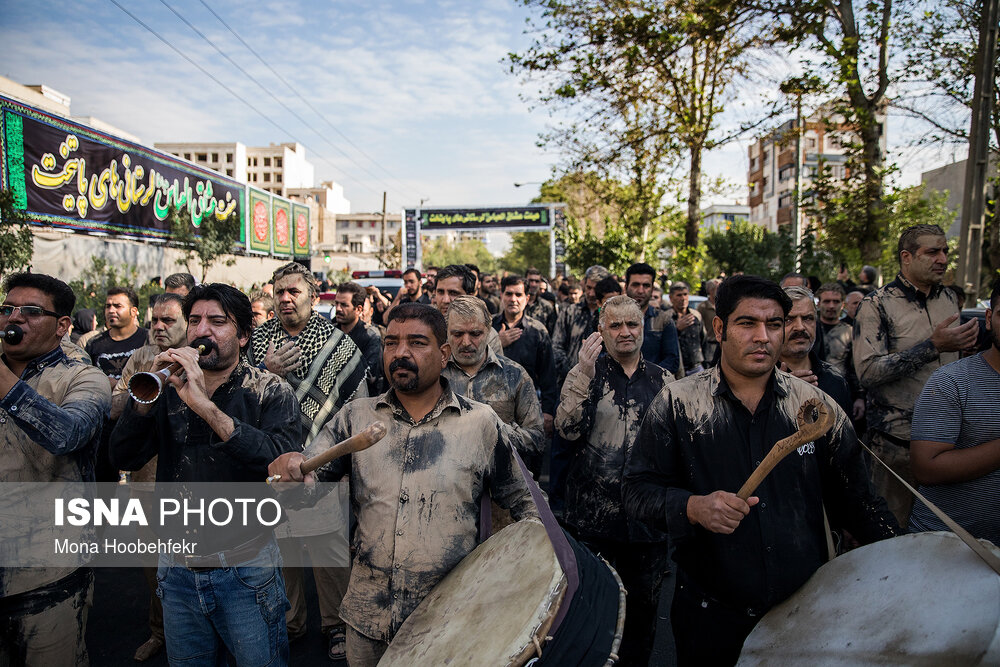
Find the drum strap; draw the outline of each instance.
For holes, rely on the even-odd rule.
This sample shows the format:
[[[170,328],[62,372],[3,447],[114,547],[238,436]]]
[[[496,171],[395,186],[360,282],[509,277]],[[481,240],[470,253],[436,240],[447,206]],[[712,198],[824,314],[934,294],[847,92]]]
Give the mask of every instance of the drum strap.
[[[858,441],[871,456],[876,461],[884,467],[918,499],[922,502],[951,530],[996,573],[1000,576],[1000,558],[984,546],[965,529],[952,519],[944,512],[920,493],[886,464],[863,442],[859,439]]]

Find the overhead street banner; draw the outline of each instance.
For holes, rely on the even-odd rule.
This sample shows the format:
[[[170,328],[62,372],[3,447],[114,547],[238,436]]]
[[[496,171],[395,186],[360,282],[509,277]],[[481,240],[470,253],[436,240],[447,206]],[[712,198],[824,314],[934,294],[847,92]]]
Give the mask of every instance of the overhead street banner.
[[[532,207],[449,209],[418,209],[419,224],[421,231],[446,230],[499,230],[522,229],[548,229],[551,224],[548,206]]]

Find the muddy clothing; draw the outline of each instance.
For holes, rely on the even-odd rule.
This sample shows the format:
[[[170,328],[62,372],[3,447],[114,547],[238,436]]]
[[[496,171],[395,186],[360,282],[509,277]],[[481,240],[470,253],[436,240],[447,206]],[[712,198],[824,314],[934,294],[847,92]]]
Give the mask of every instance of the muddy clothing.
[[[94,481],[94,459],[103,422],[110,408],[110,388],[106,376],[94,367],[71,360],[58,348],[29,362],[14,387],[0,399],[0,482],[10,483]],[[0,601],[10,596],[40,588],[72,573],[75,568],[0,568]],[[51,554],[51,534],[36,530],[31,517],[25,517],[24,534],[20,534],[20,523],[12,516],[4,519],[4,547],[9,554],[39,548]],[[46,516],[53,506],[47,505]]]
[[[441,378],[443,392],[436,406],[419,422],[414,422],[391,390],[378,397],[355,400],[345,406],[326,427],[318,440],[329,444],[344,440],[379,419],[388,427],[386,436],[372,448],[336,460],[317,471],[319,481],[334,481],[349,473],[352,505],[358,519],[354,540],[355,552],[348,591],[340,612],[347,624],[368,638],[387,642],[433,587],[477,545],[481,498],[487,492],[516,519],[538,517],[523,478],[518,471],[505,435],[506,428],[490,407],[455,394],[446,379]]]
[[[650,403],[663,387],[673,379],[672,375],[658,366],[640,359],[638,368],[629,378],[618,362],[605,353],[596,360],[594,379],[587,377],[578,364],[570,371],[563,387],[555,424],[561,436],[578,448],[568,470],[567,479],[565,520],[582,539],[600,538],[621,542],[666,542],[666,534],[627,517],[622,496],[622,476],[641,422]]]
[[[703,356],[705,366],[713,365],[718,351],[719,345],[715,335],[713,322],[716,315],[716,306],[707,300],[702,302],[697,307],[697,311],[702,315],[702,323],[704,331]]]
[[[541,408],[532,380],[521,366],[510,359],[498,356],[487,349],[487,359],[474,376],[470,376],[451,358],[442,373],[455,393],[490,406],[504,423],[511,427],[510,440],[522,455],[540,455],[544,448],[544,432]]]
[[[534,303],[529,302],[525,308],[524,314],[537,320],[544,325],[549,335],[552,336],[554,333],[558,316],[556,308],[551,302],[539,296],[535,298]]]
[[[678,344],[677,331],[669,312],[649,306],[644,315],[644,332],[641,352],[643,359],[668,371],[672,374],[677,372],[680,364],[680,353]]]
[[[552,341],[553,347],[560,376],[564,376],[566,372],[578,362],[578,354],[583,342],[588,336],[596,331],[595,311],[590,311],[584,298],[579,303],[571,305],[559,313]]]
[[[139,470],[154,456],[158,456],[156,482],[258,482],[266,478],[269,463],[285,452],[301,450],[302,446],[298,406],[292,389],[286,382],[272,373],[251,367],[241,360],[233,370],[229,378],[215,390],[210,399],[219,409],[233,420],[235,428],[228,440],[223,441],[208,424],[182,401],[173,385],[169,385],[162,396],[145,415],[138,415],[134,401],[130,400],[112,433],[110,444],[112,462],[122,470]],[[198,554],[211,554],[235,545],[217,543],[209,531],[200,531],[198,537]],[[250,526],[244,540],[234,542],[238,544],[256,537],[256,527]]]
[[[501,311],[501,304],[499,298],[481,291],[476,295],[486,306],[488,311],[491,315],[495,315]]]
[[[542,413],[554,415],[556,402],[558,401],[558,389],[552,343],[543,324],[530,316],[523,316],[515,326],[523,331],[517,340],[503,348],[503,355],[519,364],[527,372],[540,396]],[[506,323],[502,313],[495,316],[492,323],[494,331],[500,332]]]
[[[369,396],[383,393],[385,384],[385,376],[382,365],[382,338],[378,329],[359,320],[348,334],[351,339],[361,352],[368,374],[366,378]]]
[[[864,544],[899,534],[899,527],[870,484],[863,454],[846,414],[837,406],[829,405],[835,421],[829,434],[787,456],[764,480],[754,494],[761,499],[731,535],[713,533],[688,521],[687,504],[692,495],[708,495],[718,490],[737,491],[777,441],[797,431],[796,414],[807,398],[825,398],[818,388],[780,371],[774,371],[755,413],[751,414],[729,387],[718,366],[669,385],[651,402],[625,473],[625,505],[630,515],[668,532],[675,547],[674,558],[689,581],[705,595],[730,607],[760,614],[792,594],[828,559],[823,517],[824,503],[832,524],[845,527]]]
[[[119,341],[112,339],[109,331],[105,331],[88,342],[85,348],[93,363],[97,367],[109,377],[119,379],[128,360],[134,351],[142,347],[148,343],[148,330],[140,326],[133,335],[123,340]]]
[[[817,333],[822,337],[823,342],[820,359],[832,365],[844,378],[847,382],[852,398],[864,398],[864,392],[862,391],[855,372],[853,358],[853,326],[843,321],[839,321],[833,325],[829,325],[819,320]],[[848,414],[851,415],[851,410],[847,410]]]
[[[843,375],[836,370],[832,365],[818,358],[814,351],[809,354],[812,371],[816,375],[819,388],[849,416],[853,407],[853,402],[847,382]],[[831,404],[830,399],[826,403]]]
[[[704,360],[703,345],[705,337],[701,313],[688,307],[685,312],[694,314],[696,321],[685,329],[677,332],[682,364],[686,374],[690,374],[697,370],[699,366],[703,366]],[[676,326],[679,315],[672,307],[669,312]]]
[[[959,312],[953,293],[939,285],[933,286],[927,297],[899,274],[894,281],[865,297],[858,310],[854,330],[853,346],[854,364],[861,386],[867,390],[867,418],[870,430],[877,431],[908,446],[914,404],[934,370],[959,358],[959,352],[938,352],[930,339],[936,325]]]
[[[331,322],[314,311],[302,332],[294,339],[287,334],[277,317],[269,320],[254,330],[247,353],[250,364],[261,369],[269,346],[273,342],[275,350],[290,341],[294,341],[301,351],[301,368],[287,374],[285,379],[292,387],[301,409],[301,425],[307,445],[315,438],[328,420],[346,403],[351,400],[364,382],[367,366],[357,345]]]

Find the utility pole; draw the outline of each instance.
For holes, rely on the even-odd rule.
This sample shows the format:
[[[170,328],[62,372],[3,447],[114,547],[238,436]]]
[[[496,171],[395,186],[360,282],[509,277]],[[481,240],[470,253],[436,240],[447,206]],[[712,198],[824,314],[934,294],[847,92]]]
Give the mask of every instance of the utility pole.
[[[802,101],[803,91],[801,87],[796,92],[796,143],[795,166],[795,184],[793,218],[793,239],[795,256],[794,269],[798,272],[801,268],[801,257],[800,253],[802,232],[801,215],[802,175],[803,153],[803,137],[804,131],[802,109]]]
[[[966,175],[962,211],[958,274],[959,281],[965,290],[973,295],[974,301],[979,298],[981,264],[988,168],[988,145],[993,95],[992,86],[994,79],[997,51],[998,11],[1000,0],[983,0],[979,42],[976,59],[976,70],[969,141],[969,154],[966,163]]]
[[[387,194],[384,190],[383,195],[383,202],[381,220],[381,242],[378,255],[380,267],[384,269],[388,267],[386,259],[386,242]]]

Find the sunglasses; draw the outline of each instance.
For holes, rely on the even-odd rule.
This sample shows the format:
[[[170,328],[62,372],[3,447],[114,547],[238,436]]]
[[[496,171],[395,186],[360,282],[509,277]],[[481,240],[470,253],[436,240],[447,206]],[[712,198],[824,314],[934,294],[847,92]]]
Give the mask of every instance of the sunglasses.
[[[44,315],[51,316],[59,318],[61,315],[55,312],[47,310],[39,306],[26,305],[24,306],[18,306],[2,305],[0,308],[0,316],[9,317],[13,315],[15,311],[19,311],[23,317],[29,318],[32,317],[38,317]]]

